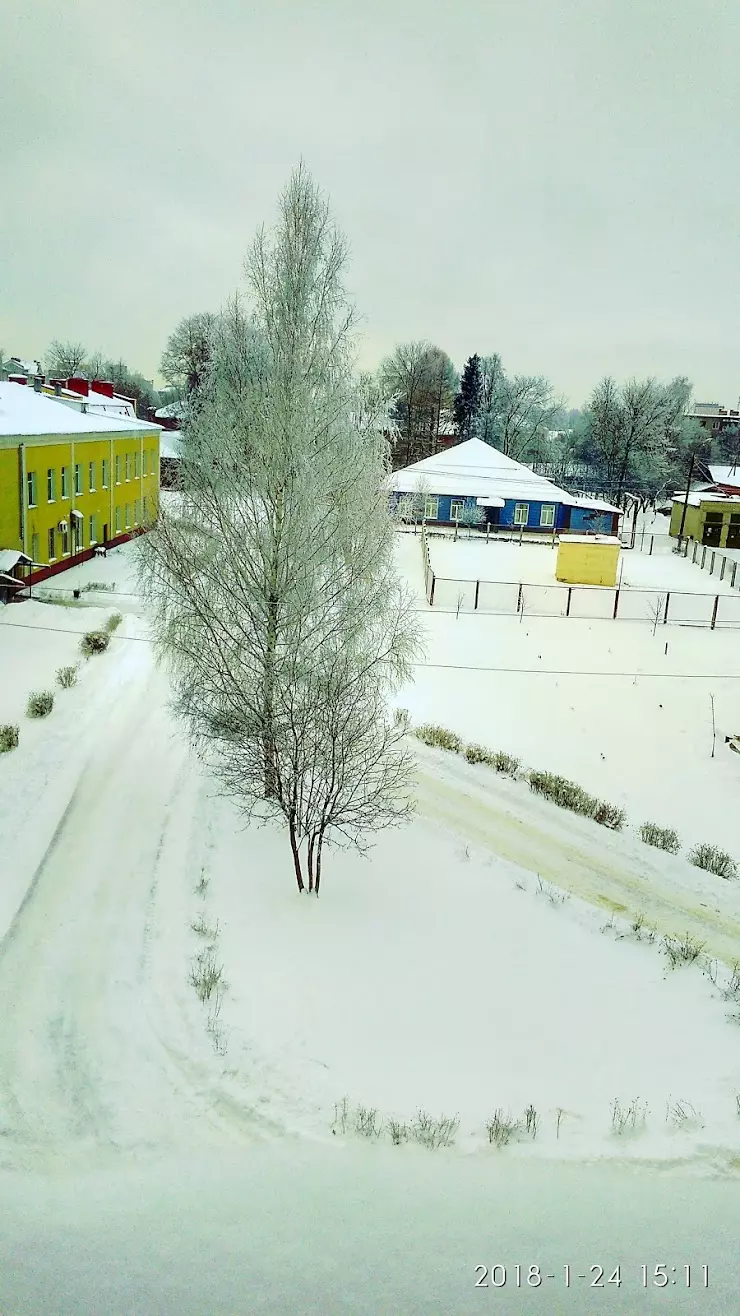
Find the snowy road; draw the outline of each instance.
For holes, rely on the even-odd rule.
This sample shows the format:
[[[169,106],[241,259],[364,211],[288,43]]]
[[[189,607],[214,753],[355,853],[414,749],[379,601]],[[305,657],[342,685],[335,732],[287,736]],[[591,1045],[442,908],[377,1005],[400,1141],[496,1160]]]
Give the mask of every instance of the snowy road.
[[[497,781],[492,775],[451,756],[419,747],[418,800],[420,814],[450,828],[466,841],[485,848],[531,873],[621,918],[642,914],[661,934],[690,935],[705,944],[706,953],[731,966],[740,959],[740,898],[734,885],[622,837],[532,797],[524,784]]]

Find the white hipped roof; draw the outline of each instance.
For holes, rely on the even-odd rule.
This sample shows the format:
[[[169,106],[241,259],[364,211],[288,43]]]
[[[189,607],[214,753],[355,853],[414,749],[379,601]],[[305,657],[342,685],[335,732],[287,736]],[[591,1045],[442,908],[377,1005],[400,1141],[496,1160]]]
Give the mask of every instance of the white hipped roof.
[[[52,434],[66,435],[77,434],[124,433],[134,431],[158,431],[160,426],[129,417],[113,417],[81,413],[60,398],[51,398],[37,392],[27,385],[12,383],[0,383],[0,436],[34,436]]]
[[[386,484],[390,490],[405,493],[416,493],[421,486],[427,493],[435,495],[475,496],[479,503],[481,499],[540,501],[613,512],[620,510],[601,500],[574,496],[480,439],[473,438],[391,474]],[[488,505],[503,506],[503,500]]]
[[[716,484],[724,484],[740,487],[740,465],[726,466],[721,466],[713,465],[708,467],[710,478]]]

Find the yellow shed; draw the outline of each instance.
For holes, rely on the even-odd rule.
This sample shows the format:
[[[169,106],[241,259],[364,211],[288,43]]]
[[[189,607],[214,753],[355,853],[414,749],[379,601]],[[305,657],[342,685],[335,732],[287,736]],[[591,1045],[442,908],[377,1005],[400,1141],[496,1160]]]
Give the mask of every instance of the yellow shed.
[[[621,545],[619,538],[609,536],[593,535],[581,536],[573,535],[560,538],[556,568],[556,580],[569,584],[594,585],[616,587]]]

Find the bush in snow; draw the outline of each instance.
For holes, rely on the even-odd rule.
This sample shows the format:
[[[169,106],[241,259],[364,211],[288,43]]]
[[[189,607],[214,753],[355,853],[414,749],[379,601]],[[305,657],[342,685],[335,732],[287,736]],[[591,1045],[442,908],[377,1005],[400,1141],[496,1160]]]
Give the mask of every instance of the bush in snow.
[[[459,1117],[434,1117],[420,1108],[410,1126],[411,1137],[416,1141],[432,1149],[453,1144],[459,1127]]]
[[[76,664],[59,668],[56,673],[56,680],[60,687],[67,689],[73,687],[77,682],[77,674],[78,670]]]
[[[736,863],[730,855],[713,844],[704,843],[697,846],[689,852],[688,858],[691,863],[700,868],[726,879],[736,878],[738,875]]]
[[[462,749],[462,740],[457,734],[440,726],[432,724],[424,724],[415,729],[415,735],[427,745],[442,748],[449,751],[459,753]]]
[[[334,1120],[331,1127],[334,1134],[338,1129],[341,1134],[346,1134],[349,1120],[349,1099],[345,1095],[340,1102],[334,1104]]]
[[[604,801],[599,801],[594,812],[593,817],[596,822],[613,830],[621,830],[626,820],[626,814],[625,810]]]
[[[516,757],[504,751],[495,751],[492,758],[492,765],[498,773],[509,775],[515,778],[520,766],[520,760]]]
[[[116,586],[114,582],[92,581],[83,586],[85,591],[115,592]]]
[[[474,744],[468,744],[465,749],[465,757],[468,762],[473,764],[482,763],[491,764],[492,760],[492,756],[490,752],[480,745]]]
[[[698,960],[704,948],[705,943],[699,942],[690,936],[688,932],[681,938],[669,935],[663,936],[662,949],[670,963],[671,968],[675,969],[682,964],[690,964]]]
[[[585,816],[593,818],[600,803],[595,797],[591,796],[575,783],[549,772],[532,771],[529,776],[529,781],[531,790],[544,796],[561,807]]]
[[[105,652],[109,644],[110,638],[106,631],[92,631],[83,635],[80,646],[82,653],[88,657]]]
[[[360,1104],[356,1109],[355,1124],[355,1130],[361,1136],[369,1138],[379,1138],[381,1131],[381,1125],[378,1118],[378,1111],[374,1108],[367,1108]]]
[[[105,624],[105,630],[109,635],[115,632],[123,620],[121,613],[116,612],[110,615]]]
[[[401,1145],[409,1140],[411,1133],[408,1124],[397,1120],[393,1118],[389,1118],[387,1122],[388,1131],[393,1145]]]
[[[677,854],[680,849],[680,840],[677,833],[673,829],[663,828],[652,822],[647,822],[640,827],[640,835],[643,842],[672,854]]]
[[[0,725],[0,753],[8,752],[18,746],[19,740],[19,726],[10,724]]]
[[[223,977],[223,969],[217,962],[214,948],[210,946],[198,953],[191,969],[190,978],[190,984],[194,987],[199,1000],[203,1003],[210,1000],[214,993],[222,994],[226,987]]]
[[[35,692],[30,695],[28,699],[26,711],[28,716],[32,718],[41,718],[49,715],[52,710],[54,702],[54,694],[48,690],[41,692]]]
[[[520,1132],[520,1123],[509,1115],[505,1115],[500,1107],[495,1111],[493,1116],[486,1124],[486,1130],[488,1135],[489,1143],[500,1148],[508,1144],[513,1136]]]
[[[647,1105],[635,1099],[624,1106],[616,1098],[612,1106],[612,1129],[615,1134],[622,1136],[628,1134],[633,1134],[646,1126],[647,1112]]]

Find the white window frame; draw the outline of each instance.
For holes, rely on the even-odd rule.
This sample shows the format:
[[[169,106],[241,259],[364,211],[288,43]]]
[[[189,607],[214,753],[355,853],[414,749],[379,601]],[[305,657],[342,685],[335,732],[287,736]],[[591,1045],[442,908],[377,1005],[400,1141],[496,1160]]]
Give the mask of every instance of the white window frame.
[[[131,476],[131,454],[127,452],[125,455],[125,482],[130,482]]]
[[[115,454],[115,484],[118,485],[121,483],[121,458],[120,454]]]
[[[52,526],[48,528],[47,537],[47,556],[49,563],[56,561],[56,528]]]
[[[61,499],[69,499],[69,468],[66,466],[61,466]]]
[[[96,492],[96,462],[92,459],[88,464],[89,488],[90,492]]]
[[[55,468],[47,468],[47,503],[53,503],[56,499],[56,472]]]
[[[450,506],[450,519],[453,521],[459,521],[463,519],[465,506],[465,499],[454,498],[456,499],[451,499]]]
[[[91,548],[97,541],[96,513],[92,513],[89,517],[89,544]]]
[[[109,486],[109,479],[108,460],[103,457],[101,465],[101,487],[106,490]]]
[[[70,530],[68,525],[66,529],[61,531],[62,537],[62,558],[69,557],[70,555]]]
[[[78,496],[83,493],[82,482],[82,463],[75,463],[74,468],[74,481],[75,495]]]
[[[131,507],[130,503],[125,503],[125,522],[124,527],[127,531],[131,526]]]
[[[39,537],[38,532],[33,532],[31,546],[31,555],[33,564],[36,564],[39,560]]]
[[[529,520],[530,504],[521,502],[515,504],[513,523],[514,526],[522,527],[527,525]],[[520,515],[524,512],[523,516]]]
[[[147,478],[148,474],[148,451],[145,447],[142,451],[142,478]]]
[[[439,511],[439,496],[431,495],[425,496],[424,509],[424,520],[434,520],[438,519]]]
[[[121,507],[117,506],[115,509],[115,518],[114,522],[115,528],[115,533],[118,534],[121,532],[121,524],[122,518],[121,511]]]
[[[134,478],[139,480],[140,476],[139,464],[140,466],[139,457],[139,453],[137,450],[134,454]]]
[[[37,475],[36,471],[28,471],[26,477],[26,481],[27,487],[26,491],[27,495],[27,504],[28,508],[33,508],[37,506],[37,496],[38,492],[37,481]]]
[[[554,504],[543,504],[541,507],[540,526],[553,529],[555,525],[555,514],[556,508]]]
[[[139,526],[139,500],[135,498],[133,506],[133,522],[134,526]]]

